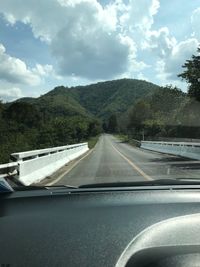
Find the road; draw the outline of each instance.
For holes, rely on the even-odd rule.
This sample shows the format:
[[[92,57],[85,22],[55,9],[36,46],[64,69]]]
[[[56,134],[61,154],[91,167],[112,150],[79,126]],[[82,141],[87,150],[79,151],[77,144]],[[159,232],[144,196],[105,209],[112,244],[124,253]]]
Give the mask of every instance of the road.
[[[61,184],[78,186],[84,184],[114,182],[139,181],[168,178],[200,178],[200,161],[186,159],[179,157],[146,150],[134,147],[128,144],[122,142],[113,136],[105,134],[100,137],[100,138],[94,149],[73,168],[64,175],[56,184],[61,186]]]

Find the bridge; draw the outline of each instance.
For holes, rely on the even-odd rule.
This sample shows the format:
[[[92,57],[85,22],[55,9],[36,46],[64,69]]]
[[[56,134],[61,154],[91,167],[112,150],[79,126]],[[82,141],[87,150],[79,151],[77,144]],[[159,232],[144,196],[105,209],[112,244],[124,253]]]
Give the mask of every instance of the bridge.
[[[78,186],[82,184],[116,182],[121,182],[149,180],[168,178],[193,178],[197,179],[200,178],[200,143],[182,142],[165,142],[141,141],[140,149],[123,142],[111,135],[103,134],[94,148],[90,151],[87,143],[76,144],[72,145],[24,152],[18,153],[12,153],[11,158],[12,162],[6,164],[0,165],[0,176],[5,177],[9,175],[14,177],[25,185],[37,184],[41,183],[49,185],[71,185]],[[65,167],[62,172],[59,171],[64,165]],[[51,176],[50,180],[45,178]]]

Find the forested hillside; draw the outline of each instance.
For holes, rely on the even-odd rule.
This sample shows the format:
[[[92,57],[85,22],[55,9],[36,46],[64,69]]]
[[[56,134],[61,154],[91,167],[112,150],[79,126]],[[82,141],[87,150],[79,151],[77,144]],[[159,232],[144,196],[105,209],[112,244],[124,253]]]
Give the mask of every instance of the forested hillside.
[[[69,105],[65,104],[60,106],[61,100],[55,103],[55,102],[48,99],[48,104],[46,103],[47,99],[41,99],[37,105],[34,103],[21,102],[21,101],[6,105],[0,104],[0,163],[4,163],[9,161],[9,155],[14,152],[15,152],[58,146],[85,141],[97,135],[101,132],[101,122],[93,117],[88,115],[82,107],[78,108],[70,103]]]
[[[175,87],[164,87],[158,89],[150,96],[148,96],[140,100],[131,107],[128,111],[121,115],[119,122],[119,130],[124,133],[129,135],[139,140],[145,137],[145,139],[156,139],[160,137],[188,137],[187,134],[185,135],[183,131],[183,119],[185,113],[185,109],[189,100],[186,94],[181,91]],[[180,132],[180,127],[182,127],[182,129]],[[184,128],[186,125],[184,122]]]
[[[0,148],[1,146],[0,163],[9,161],[9,155],[14,152],[63,145],[85,141],[91,137],[97,135],[102,132],[102,124],[106,125],[103,130],[113,130],[108,128],[108,122],[113,116],[120,115],[132,106],[139,99],[152,95],[155,90],[159,88],[158,86],[145,81],[126,79],[103,82],[86,86],[81,86],[70,88],[62,86],[57,87],[46,94],[37,98],[23,98],[11,103],[1,104],[0,113]]]
[[[70,94],[86,109],[91,113],[100,118],[104,120],[110,118],[108,117],[114,113],[117,114],[125,111],[138,100],[141,98],[151,94],[160,87],[156,85],[145,81],[133,79],[122,79],[118,80],[103,82],[99,82],[99,83],[86,86],[81,86],[69,89]]]
[[[148,95],[152,94],[160,86],[145,81],[132,79],[123,79],[119,80],[109,81],[83,86],[80,86],[68,88],[63,86],[57,87],[42,97],[42,99],[48,100],[48,98],[56,99],[57,98],[71,98],[76,105],[78,104],[89,113],[103,120],[108,119],[110,115],[124,112],[139,99]],[[39,98],[37,101],[41,99]]]
[[[56,88],[44,95],[38,98],[23,98],[11,103],[0,104],[0,145],[1,149],[0,158],[0,163],[8,162],[10,153],[15,152],[43,148],[68,144],[85,141],[94,136],[98,135],[102,130],[102,119],[106,120],[110,115],[123,112],[137,100],[153,92],[158,86],[143,81],[123,79],[123,80],[105,82],[86,86],[80,86],[73,88],[69,88],[62,86]]]

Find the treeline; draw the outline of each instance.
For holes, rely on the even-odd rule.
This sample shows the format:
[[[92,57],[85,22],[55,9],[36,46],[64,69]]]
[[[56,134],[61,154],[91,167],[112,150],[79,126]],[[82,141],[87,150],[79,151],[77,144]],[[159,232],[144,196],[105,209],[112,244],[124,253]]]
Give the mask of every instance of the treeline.
[[[109,118],[108,123],[104,125],[105,132],[116,133],[120,133],[125,134],[132,138],[140,140],[144,139],[153,140],[158,140],[164,138],[193,138],[200,139],[200,102],[192,98],[191,98],[185,93],[175,87],[164,87],[159,89],[152,95],[140,100],[131,108],[125,113],[121,115],[120,114],[116,115],[114,114]]]
[[[134,107],[128,112],[126,121],[122,116],[120,125],[123,125],[119,129],[124,133],[128,134],[129,136],[139,140],[146,139],[151,139],[155,140],[161,138],[198,138],[200,135],[200,131],[198,130],[194,131],[193,127],[197,127],[197,118],[199,121],[195,108],[200,108],[199,104],[190,100],[183,92],[179,90],[175,87],[166,87],[160,89],[151,96],[151,97],[138,101]]]
[[[144,81],[128,79],[121,79],[112,81],[102,82],[85,86],[79,86],[71,88],[59,86],[47,93],[37,98],[23,98],[11,103],[0,103],[0,164],[9,161],[9,155],[14,152],[58,146],[96,139],[97,138],[90,138],[99,135],[102,131],[102,120],[108,120],[109,115],[115,112],[123,112],[138,99],[154,91],[158,86]],[[108,124],[111,133],[116,131],[112,118]]]
[[[0,101],[0,163],[5,163],[9,161],[9,155],[14,152],[18,152],[23,151],[64,145],[86,141],[91,137],[98,135],[101,131],[101,124],[99,120],[90,117],[78,115],[70,116],[54,116],[47,112],[42,111],[36,106],[29,103],[19,102],[15,102],[11,104],[3,104]]]
[[[132,138],[139,139],[139,140],[143,139],[158,140],[163,138],[167,139],[180,138],[193,138],[200,139],[200,56],[193,55],[191,59],[186,61],[187,62],[183,65],[184,73],[177,75],[188,82],[188,93],[184,93],[176,87],[170,86],[159,88],[150,96],[144,97],[135,103],[128,111],[121,115],[119,114],[114,114],[110,117],[109,122],[103,126],[109,132],[117,132],[125,134]],[[198,48],[198,53],[200,53],[200,48]]]

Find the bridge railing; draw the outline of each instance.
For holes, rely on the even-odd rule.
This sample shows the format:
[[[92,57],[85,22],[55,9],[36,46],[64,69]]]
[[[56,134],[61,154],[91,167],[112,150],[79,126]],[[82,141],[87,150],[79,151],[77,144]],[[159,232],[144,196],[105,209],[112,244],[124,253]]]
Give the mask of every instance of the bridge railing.
[[[200,143],[186,142],[170,142],[152,141],[141,141],[141,148],[142,148],[163,153],[171,154],[175,155],[189,158],[194,159],[200,160]]]
[[[13,171],[15,176],[22,184],[27,185],[40,182],[42,180],[55,172],[60,168],[72,160],[80,156],[89,150],[88,143],[79,143],[81,144],[76,144],[37,150],[15,153],[11,154],[10,158],[12,162],[7,164],[0,165],[0,173],[1,177],[6,176]]]
[[[16,162],[12,162],[14,163],[10,162],[12,163],[2,164],[0,166],[0,177],[2,178],[6,177],[5,178],[11,175],[16,175],[18,170],[18,163]]]

